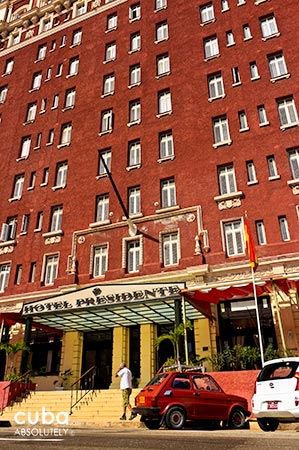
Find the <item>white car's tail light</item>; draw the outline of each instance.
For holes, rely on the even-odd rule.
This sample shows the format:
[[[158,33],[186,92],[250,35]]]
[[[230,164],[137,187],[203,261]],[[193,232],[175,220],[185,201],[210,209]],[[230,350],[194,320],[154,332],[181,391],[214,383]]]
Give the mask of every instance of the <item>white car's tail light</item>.
[[[299,391],[299,372],[296,372],[295,376],[293,377],[295,377],[297,382],[296,385],[295,390],[298,391]]]

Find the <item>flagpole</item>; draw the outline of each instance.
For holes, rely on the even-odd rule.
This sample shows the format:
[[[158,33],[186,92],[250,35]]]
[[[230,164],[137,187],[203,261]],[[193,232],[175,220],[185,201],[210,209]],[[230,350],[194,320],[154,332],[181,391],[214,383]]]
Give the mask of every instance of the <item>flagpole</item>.
[[[256,314],[258,331],[259,344],[261,357],[262,367],[264,367],[264,354],[262,337],[261,326],[259,313],[258,306],[258,301],[255,282],[254,268],[252,266],[251,268],[252,280],[254,297],[255,301]]]

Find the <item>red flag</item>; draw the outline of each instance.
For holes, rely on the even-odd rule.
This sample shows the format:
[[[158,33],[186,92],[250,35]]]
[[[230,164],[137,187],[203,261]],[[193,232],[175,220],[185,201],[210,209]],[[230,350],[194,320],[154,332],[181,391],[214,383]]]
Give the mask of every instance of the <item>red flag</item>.
[[[245,215],[244,220],[244,231],[246,246],[249,259],[250,263],[250,267],[252,267],[254,271],[257,269],[258,263],[257,255],[256,254],[253,240],[248,219]]]

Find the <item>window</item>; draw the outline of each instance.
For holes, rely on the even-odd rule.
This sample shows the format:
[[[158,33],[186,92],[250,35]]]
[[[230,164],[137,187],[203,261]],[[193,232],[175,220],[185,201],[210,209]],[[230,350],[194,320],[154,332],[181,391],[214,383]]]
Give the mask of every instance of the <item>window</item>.
[[[110,31],[116,29],[117,27],[118,17],[116,13],[114,13],[107,16],[107,22],[106,31]]]
[[[226,38],[227,46],[231,46],[235,44],[235,41],[234,36],[232,31],[231,30],[227,32],[226,33]]]
[[[229,6],[229,1],[227,0],[221,0],[222,13],[223,12],[224,12],[230,9]]]
[[[208,3],[200,8],[201,22],[202,24],[207,23],[213,21],[215,17],[214,12],[214,8],[212,3]]]
[[[16,266],[15,283],[16,285],[20,285],[21,283],[22,274],[22,270],[23,268],[21,264],[19,264]]]
[[[32,85],[31,89],[34,90],[36,90],[40,88],[42,79],[42,73],[40,72],[35,72],[33,76]]]
[[[163,132],[159,134],[159,158],[162,159],[170,158],[174,156],[174,150],[173,135],[171,130],[169,131]]]
[[[31,136],[25,136],[27,137],[23,137],[21,143],[20,155],[19,158],[24,159],[28,158],[30,150],[31,142]]]
[[[58,255],[47,255],[45,259],[44,281],[45,286],[54,284],[55,279],[57,278],[58,270],[58,261],[59,263]]]
[[[42,98],[41,103],[40,113],[44,113],[46,111],[47,103],[47,98]]]
[[[56,167],[55,187],[58,188],[63,188],[66,186],[67,176],[68,165],[67,161],[62,161],[64,162],[59,162]]]
[[[78,29],[73,32],[72,39],[72,44],[70,45],[75,46],[81,44],[82,38],[82,29]]]
[[[243,224],[241,220],[237,220],[230,222],[224,223],[223,225],[225,244],[226,253],[228,257],[242,255],[244,254],[243,230]]]
[[[22,196],[24,181],[24,174],[20,174],[15,176],[13,191],[12,196],[13,199],[20,199]]]
[[[256,173],[254,163],[251,159],[251,161],[247,161],[246,164],[247,176],[248,184],[253,184],[257,183]]]
[[[43,212],[41,211],[40,210],[37,214],[37,216],[36,227],[34,231],[40,231],[42,230],[43,218]]]
[[[232,70],[232,77],[233,85],[236,85],[241,84],[240,74],[239,71],[238,67],[233,67]]]
[[[52,145],[54,141],[54,129],[50,129],[48,133],[48,137],[46,145]]]
[[[54,206],[51,211],[50,229],[49,230],[50,232],[54,232],[61,231],[62,229],[62,225],[63,207],[61,206]]]
[[[8,87],[6,86],[2,86],[4,87],[0,87],[0,103],[4,103],[7,97],[8,89]]]
[[[40,26],[40,30],[41,32],[45,32],[51,29],[53,24],[53,17],[49,17],[51,18],[45,18],[41,20]]]
[[[50,51],[54,51],[56,47],[56,40],[52,40],[51,44]]]
[[[263,245],[267,244],[265,229],[264,222],[261,220],[255,222],[256,228],[257,240],[259,245]]]
[[[267,161],[268,169],[269,179],[272,178],[278,178],[279,176],[277,169],[276,163],[274,155],[269,155],[271,156],[267,156]]]
[[[232,164],[218,168],[218,173],[219,189],[220,195],[224,195],[234,193],[237,191],[236,184],[235,173],[234,168]]]
[[[28,231],[30,218],[30,214],[24,214],[22,218],[21,227],[21,231],[19,231],[23,234],[26,234]]]
[[[103,159],[110,173],[111,171],[111,162],[112,154],[111,149],[107,149],[99,152],[99,170],[98,174],[99,176],[103,176],[107,174],[106,168],[105,167],[103,163]]]
[[[250,28],[248,24],[244,24],[246,25],[243,25],[243,36],[244,40],[248,40],[252,38],[252,36]]]
[[[30,176],[29,185],[27,189],[27,190],[31,190],[34,189],[36,180],[36,172],[34,171],[32,172],[31,172]]]
[[[260,78],[257,65],[255,61],[254,61],[250,63],[250,74],[251,80],[259,79]]]
[[[101,222],[108,221],[109,219],[109,196],[108,194],[105,194],[97,196],[96,201],[96,222]]]
[[[75,5],[75,9],[74,14],[76,16],[80,16],[86,13],[87,9],[87,3],[83,2],[81,3],[77,3],[79,4]]]
[[[20,42],[21,38],[21,34],[18,32],[19,33],[15,34],[12,33],[10,37],[10,41],[9,46],[17,45]]]
[[[290,236],[288,224],[286,216],[281,216],[279,217],[278,217],[280,232],[282,241],[288,241],[290,240]]]
[[[105,133],[112,132],[113,128],[113,114],[112,110],[105,110],[107,111],[103,111],[101,115],[101,133]]]
[[[139,51],[141,48],[141,36],[139,32],[132,34],[130,38],[130,52],[132,52]]]
[[[3,223],[1,231],[0,241],[4,241],[4,242],[8,241],[12,241],[16,238],[17,224],[17,217],[9,217],[6,222],[7,223]]]
[[[68,76],[74,76],[78,74],[79,64],[79,57],[75,57],[70,59],[69,66]]]
[[[168,39],[169,35],[167,22],[163,22],[156,25],[156,42],[160,42]]]
[[[247,118],[246,114],[244,110],[238,112],[239,126],[240,131],[244,131],[249,130],[247,119]]]
[[[1,264],[0,267],[0,292],[4,292],[8,285],[10,270],[10,264]]]
[[[169,178],[171,179],[162,180],[161,183],[161,204],[162,208],[166,208],[171,207],[176,205],[176,190],[174,178]]]
[[[41,145],[42,133],[40,132],[38,132],[36,138],[36,144],[34,148],[35,149],[39,149]]]
[[[206,59],[214,57],[218,55],[219,55],[219,53],[218,40],[216,36],[214,36],[204,40],[204,54]]]
[[[180,249],[178,232],[173,232],[175,233],[163,234],[162,237],[163,261],[163,266],[168,266],[175,265],[179,263],[180,255]]]
[[[75,88],[71,88],[67,90],[66,91],[65,96],[65,100],[64,107],[65,109],[69,108],[73,108],[75,106],[76,90]]]
[[[157,56],[157,76],[160,76],[165,75],[170,73],[170,58],[168,54],[165,54]]]
[[[35,281],[36,271],[36,264],[37,266],[36,262],[32,262],[30,265],[29,282],[32,283]]]
[[[116,59],[116,44],[117,43],[114,42],[106,44],[105,51],[105,62],[108,62]]]
[[[52,105],[51,109],[55,109],[58,108],[59,100],[59,95],[57,94],[56,93],[53,97]]]
[[[261,27],[262,37],[266,39],[267,38],[278,35],[278,29],[275,17],[273,15],[261,19],[260,22]]]
[[[141,69],[140,64],[136,64],[138,65],[131,66],[130,68],[129,85],[132,86],[137,85],[141,83]]]
[[[47,69],[45,81],[49,81],[51,79],[52,73],[52,68],[50,67]]]
[[[12,73],[14,64],[14,59],[10,58],[11,59],[6,60],[4,72],[4,75],[8,75]]]
[[[285,128],[291,126],[297,125],[298,123],[298,116],[296,106],[293,98],[289,96],[289,98],[282,99],[277,101],[278,111],[280,120],[281,128]]]
[[[155,10],[157,11],[161,9],[163,9],[167,7],[167,0],[155,0]]]
[[[63,35],[61,38],[61,40],[60,47],[64,47],[66,44],[66,35]]]
[[[37,58],[37,62],[38,61],[45,59],[47,50],[47,45],[45,44],[38,46]]]
[[[172,112],[172,107],[171,92],[167,90],[168,91],[163,91],[158,93],[158,114],[168,114]]]
[[[141,162],[141,147],[140,140],[136,140],[136,141],[129,142],[128,149],[128,165],[129,167],[140,166]]]
[[[136,4],[130,6],[129,11],[129,17],[130,21],[139,20],[141,17],[141,8],[140,3],[136,3]]]
[[[56,77],[58,77],[62,75],[63,67],[63,63],[59,63],[57,67]]]
[[[141,213],[141,196],[140,187],[138,186],[136,187],[129,188],[128,193],[128,209],[129,215],[130,217]]]
[[[141,264],[141,256],[140,239],[136,240],[127,241],[127,261],[126,268],[128,273],[131,273],[138,272]]]
[[[49,172],[49,168],[44,168],[43,173],[42,181],[40,185],[41,186],[46,186],[48,184]]]
[[[72,128],[72,124],[70,123],[66,123],[61,126],[61,130],[60,143],[61,146],[66,145],[70,145],[71,141]]]
[[[260,105],[256,108],[258,109],[259,123],[260,126],[268,125],[269,123],[267,117],[266,110],[264,105]]]
[[[231,142],[230,138],[228,120],[226,116],[222,116],[213,119],[213,123],[214,145],[217,145],[215,146],[228,144]]]
[[[37,109],[37,104],[35,101],[34,103],[30,103],[27,108],[27,110],[25,122],[33,122],[35,120]]]
[[[272,55],[268,56],[268,61],[271,79],[282,77],[288,74],[288,70],[286,64],[285,59],[282,53],[278,53],[280,54]]]
[[[246,4],[246,0],[238,0],[237,2],[237,6],[240,6]]]
[[[100,245],[102,246],[98,246],[94,247],[93,252],[93,277],[99,277],[104,275],[107,270],[108,266],[108,246],[106,245]]]
[[[290,150],[288,154],[289,158],[289,162],[293,179],[299,179],[299,150],[298,148],[296,149]]]
[[[219,73],[208,76],[208,81],[209,99],[213,99],[220,98],[224,97],[225,93],[224,92],[224,88],[223,79],[221,73]]]
[[[115,88],[115,76],[113,73],[105,76],[104,75],[103,84],[103,95],[110,95],[114,94]]]
[[[139,98],[138,100],[131,101],[129,105],[129,123],[131,124],[136,123],[140,123],[141,119],[141,106]]]

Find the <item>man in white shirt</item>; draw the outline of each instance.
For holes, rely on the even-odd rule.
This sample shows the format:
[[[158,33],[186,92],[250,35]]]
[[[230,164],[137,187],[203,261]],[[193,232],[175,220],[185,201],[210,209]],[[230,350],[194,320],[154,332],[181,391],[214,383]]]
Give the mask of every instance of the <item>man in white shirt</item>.
[[[120,388],[122,392],[123,408],[123,414],[120,418],[120,420],[126,420],[126,413],[127,407],[131,412],[131,416],[130,414],[129,420],[135,419],[136,415],[136,414],[132,413],[132,407],[130,404],[130,396],[132,392],[132,375],[131,371],[127,368],[125,363],[123,362],[122,362],[119,369],[115,375],[116,377],[120,377]]]

